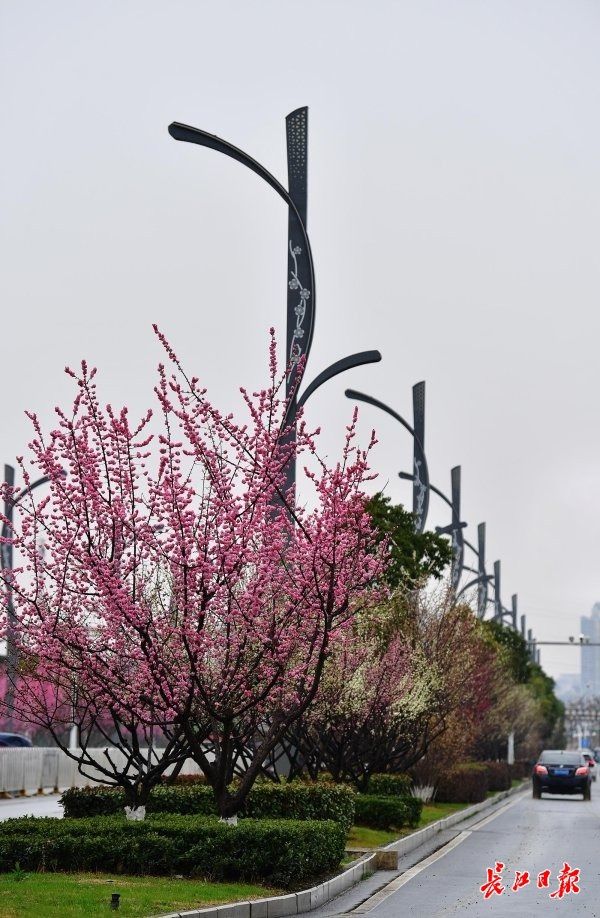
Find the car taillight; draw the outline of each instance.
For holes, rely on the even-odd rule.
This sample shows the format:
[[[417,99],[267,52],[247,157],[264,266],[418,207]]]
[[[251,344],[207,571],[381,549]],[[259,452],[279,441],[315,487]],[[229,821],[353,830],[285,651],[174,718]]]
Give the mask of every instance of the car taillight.
[[[534,770],[536,774],[543,775],[547,775],[548,773],[547,769],[544,765],[538,764],[537,763]]]
[[[579,776],[587,775],[588,773],[588,767],[586,766],[582,766],[577,768],[575,774]]]

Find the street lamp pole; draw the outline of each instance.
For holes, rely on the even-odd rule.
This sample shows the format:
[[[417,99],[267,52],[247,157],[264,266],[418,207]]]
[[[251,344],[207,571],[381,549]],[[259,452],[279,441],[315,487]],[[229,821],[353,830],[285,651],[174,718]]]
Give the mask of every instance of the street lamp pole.
[[[501,585],[501,562],[498,560],[494,562],[494,620],[501,623],[502,621]]]
[[[461,475],[461,466],[455,466],[451,471],[452,517],[452,551],[451,584],[452,589],[455,595],[462,575],[464,560],[464,533],[463,528],[460,524]]]
[[[0,545],[0,566],[2,573],[2,577],[7,593],[6,663],[7,669],[7,688],[5,700],[5,705],[8,712],[12,710],[14,695],[14,680],[18,661],[15,643],[16,619],[12,595],[12,586],[9,572],[13,570],[13,547],[11,542],[3,541]],[[10,538],[15,507],[36,488],[46,483],[50,480],[48,476],[43,476],[24,488],[17,494],[6,498],[4,502],[4,514],[5,520],[2,525],[1,534],[3,540]],[[15,470],[10,464],[4,464],[4,482],[10,488],[14,488]]]
[[[420,534],[424,529],[429,505],[429,493],[432,488],[430,484],[428,467],[424,447],[424,406],[425,382],[420,382],[413,387],[413,399],[414,425],[409,424],[400,414],[383,402],[364,393],[351,389],[346,389],[345,394],[349,399],[369,404],[380,409],[395,419],[409,432],[413,439],[413,459],[414,473],[410,475],[405,473],[399,473],[401,478],[413,481],[413,513],[415,517],[415,531]]]
[[[477,614],[479,619],[484,618],[488,600],[488,589],[489,579],[486,572],[485,563],[486,523],[485,522],[478,524],[478,570],[479,578],[477,598],[478,608]]]
[[[306,223],[307,213],[308,107],[302,107],[290,113],[286,119],[286,132],[289,190],[284,187],[266,168],[242,150],[225,140],[200,129],[177,122],[168,125],[169,134],[176,140],[195,144],[212,149],[237,161],[262,178],[283,200],[288,208],[287,260],[288,264],[286,327],[286,394],[289,400],[283,428],[290,426],[287,436],[290,443],[295,439],[296,408],[305,403],[309,396],[326,381],[348,369],[382,360],[379,351],[372,350],[349,355],[326,368],[307,388],[303,396],[298,395],[313,341],[316,310],[316,289],[314,265]],[[286,468],[285,491],[295,494],[296,464],[293,458]]]
[[[485,523],[478,524],[478,544],[477,548],[468,540],[464,538],[464,545],[469,548],[477,556],[477,569],[464,565],[463,569],[475,574],[475,578],[465,584],[461,589],[456,596],[456,600],[473,587],[477,586],[477,616],[480,620],[484,618],[486,613],[489,600],[488,595],[489,584],[493,579],[493,575],[488,575],[486,571],[485,553],[486,527]]]
[[[425,380],[413,385],[413,425],[414,429],[413,444],[413,513],[415,517],[415,530],[420,533],[424,530],[428,512],[430,490],[428,486],[429,479],[424,449],[425,443]]]
[[[468,525],[460,519],[461,473],[461,466],[456,466],[451,469],[451,499],[431,484],[430,489],[439,496],[451,507],[451,523],[445,527],[436,527],[436,533],[441,534],[450,534],[452,542],[452,554],[450,583],[452,592],[457,599],[459,594],[458,587],[463,572],[464,562],[464,549],[465,543],[463,530]]]
[[[518,604],[518,594],[513,594],[511,598],[511,606],[512,626],[515,631],[517,631]]]

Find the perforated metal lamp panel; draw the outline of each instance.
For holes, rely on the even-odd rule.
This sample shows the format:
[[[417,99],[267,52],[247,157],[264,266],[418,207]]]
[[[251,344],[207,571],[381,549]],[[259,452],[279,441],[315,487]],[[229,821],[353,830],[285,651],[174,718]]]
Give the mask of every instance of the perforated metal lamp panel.
[[[478,613],[478,618],[483,619],[487,608],[488,600],[488,580],[486,574],[485,560],[486,540],[486,524],[481,522],[478,526],[478,568],[479,578],[477,599]]]
[[[288,193],[296,208],[296,212],[290,208],[288,212],[288,281],[287,304],[287,360],[289,368],[286,391],[288,396],[297,384],[296,369],[298,363],[303,357],[306,361],[311,348],[314,326],[314,275],[310,261],[310,254],[306,249],[308,141],[308,107],[302,107],[289,114],[286,119],[287,156],[288,164]]]
[[[427,466],[424,449],[425,441],[425,382],[422,381],[413,386],[413,427],[414,431],[413,442],[413,513],[415,517],[415,528],[418,533],[422,533],[425,528],[428,513],[430,489],[428,479]]]
[[[296,205],[302,221],[306,224],[307,209],[307,176],[308,154],[308,107],[301,107],[289,114],[286,118],[287,152],[289,192]]]
[[[454,466],[451,471],[452,525],[452,553],[451,576],[451,585],[454,592],[457,590],[463,572],[464,556],[464,536],[463,529],[460,523],[461,483],[461,466]]]

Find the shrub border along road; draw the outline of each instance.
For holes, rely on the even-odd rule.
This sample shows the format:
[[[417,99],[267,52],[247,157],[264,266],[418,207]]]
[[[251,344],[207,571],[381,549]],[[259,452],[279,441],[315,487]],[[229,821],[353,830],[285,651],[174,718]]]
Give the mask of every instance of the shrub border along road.
[[[172,912],[159,918],[282,918],[289,915],[298,915],[318,908],[374,873],[376,869],[377,853],[373,852],[330,880],[311,888],[297,893],[182,912]],[[501,801],[522,792],[525,786],[524,782],[518,786],[498,793],[484,801],[467,807],[386,846],[383,851],[396,851],[400,857],[416,849],[433,836],[482,811],[493,808]]]

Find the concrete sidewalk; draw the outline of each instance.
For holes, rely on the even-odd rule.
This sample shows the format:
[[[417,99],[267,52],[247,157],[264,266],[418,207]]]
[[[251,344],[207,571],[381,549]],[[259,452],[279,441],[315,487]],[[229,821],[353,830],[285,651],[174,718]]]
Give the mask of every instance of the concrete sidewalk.
[[[63,817],[63,809],[58,802],[60,794],[45,794],[43,795],[21,796],[0,800],[0,821],[23,816],[50,817]]]

